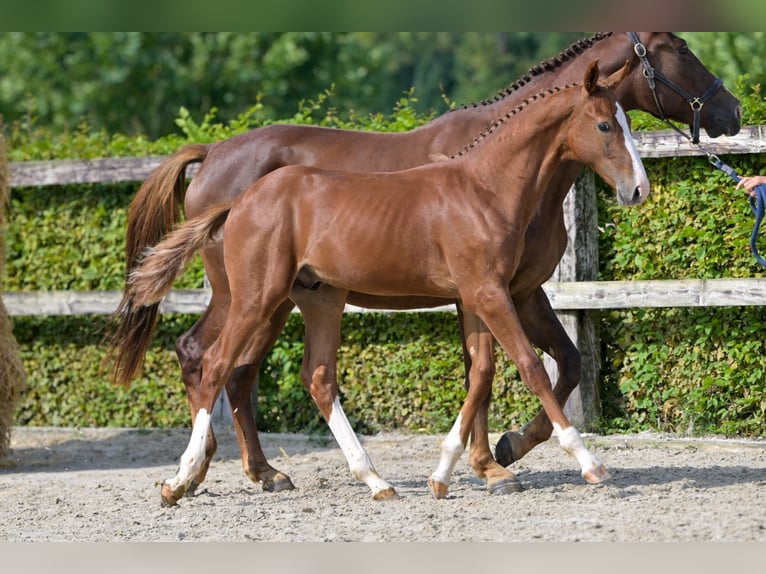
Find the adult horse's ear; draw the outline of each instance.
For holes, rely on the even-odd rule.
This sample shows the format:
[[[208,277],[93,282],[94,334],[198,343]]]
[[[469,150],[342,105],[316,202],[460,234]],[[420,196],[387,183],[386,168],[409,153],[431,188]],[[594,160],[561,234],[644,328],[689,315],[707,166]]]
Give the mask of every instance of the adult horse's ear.
[[[613,73],[606,81],[606,86],[611,89],[615,89],[624,79],[629,73],[631,68],[632,64],[631,60],[626,60],[625,65],[620,69]]]
[[[586,71],[584,76],[583,83],[584,88],[588,94],[591,94],[596,88],[599,76],[598,60],[594,60],[588,67]]]

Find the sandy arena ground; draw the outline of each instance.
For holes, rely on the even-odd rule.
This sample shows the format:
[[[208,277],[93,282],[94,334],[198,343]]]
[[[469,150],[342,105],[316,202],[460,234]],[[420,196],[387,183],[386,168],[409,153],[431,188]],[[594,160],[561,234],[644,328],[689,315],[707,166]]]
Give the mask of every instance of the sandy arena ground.
[[[272,464],[292,478],[296,491],[267,494],[243,474],[232,429],[218,429],[219,449],[206,480],[196,495],[171,508],[161,508],[158,483],[173,476],[190,434],[186,429],[170,430],[14,428],[10,454],[0,462],[0,541],[41,541],[350,541],[439,542],[468,541],[766,541],[766,440],[689,439],[651,434],[607,437],[585,435],[586,443],[611,471],[613,479],[604,485],[588,485],[580,478],[577,463],[562,452],[555,439],[541,445],[513,466],[525,490],[510,496],[491,496],[469,468],[466,453],[458,464],[447,500],[432,499],[426,480],[438,463],[441,436],[386,434],[361,439],[380,473],[395,485],[402,499],[388,502],[373,502],[366,486],[352,478],[334,439],[293,434],[264,434],[261,441]]]

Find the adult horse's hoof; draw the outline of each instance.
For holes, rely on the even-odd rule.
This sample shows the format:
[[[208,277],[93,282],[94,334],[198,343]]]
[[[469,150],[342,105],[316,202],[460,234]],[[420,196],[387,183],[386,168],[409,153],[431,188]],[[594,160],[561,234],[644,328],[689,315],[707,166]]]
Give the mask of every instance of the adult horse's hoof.
[[[428,478],[428,484],[431,491],[433,495],[436,499],[442,499],[446,498],[449,486],[437,480],[432,477]]]
[[[516,477],[509,477],[493,482],[495,483],[488,483],[487,487],[491,495],[506,495],[520,492],[524,489]]]
[[[273,478],[263,480],[262,487],[263,491],[270,492],[278,492],[296,490],[289,476],[278,472]]]
[[[603,465],[600,464],[592,468],[587,471],[583,471],[582,476],[588,483],[593,484],[598,484],[606,481],[612,478],[610,474]]]
[[[514,443],[516,443],[516,451],[519,452],[521,451],[519,443],[521,440],[521,436],[519,433],[508,431],[501,436],[495,447],[495,460],[502,466],[507,467],[521,457],[514,454]]]
[[[398,500],[400,497],[393,487],[390,487],[383,490],[377,492],[373,495],[373,499],[377,501],[390,500]]]
[[[174,491],[171,487],[167,482],[163,482],[161,486],[161,507],[168,507],[175,506],[180,499],[184,496],[185,491],[181,488]]]

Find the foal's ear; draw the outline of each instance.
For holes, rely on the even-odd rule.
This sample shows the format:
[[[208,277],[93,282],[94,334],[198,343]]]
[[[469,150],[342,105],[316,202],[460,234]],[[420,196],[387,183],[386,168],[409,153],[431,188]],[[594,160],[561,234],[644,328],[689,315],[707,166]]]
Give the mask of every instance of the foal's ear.
[[[589,94],[593,93],[597,85],[599,75],[598,60],[594,60],[588,67],[583,80],[583,84],[585,91]]]
[[[612,74],[606,81],[606,86],[611,89],[615,89],[623,81],[630,71],[632,64],[631,60],[626,60],[626,61],[623,67]]]

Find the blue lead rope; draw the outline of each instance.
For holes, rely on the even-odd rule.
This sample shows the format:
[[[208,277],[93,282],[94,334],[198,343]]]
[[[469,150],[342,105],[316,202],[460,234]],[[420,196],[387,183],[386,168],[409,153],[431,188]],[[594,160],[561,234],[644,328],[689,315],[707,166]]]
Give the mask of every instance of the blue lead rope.
[[[761,223],[764,217],[764,212],[766,204],[766,184],[760,184],[753,189],[754,195],[749,197],[749,202],[751,210],[755,217],[754,227],[750,239],[750,244],[751,250],[756,260],[761,266],[766,267],[766,261],[759,254],[757,247],[757,238]],[[731,177],[735,182],[739,182],[741,178],[734,169],[724,163],[716,156],[711,154],[708,158],[711,164]]]

